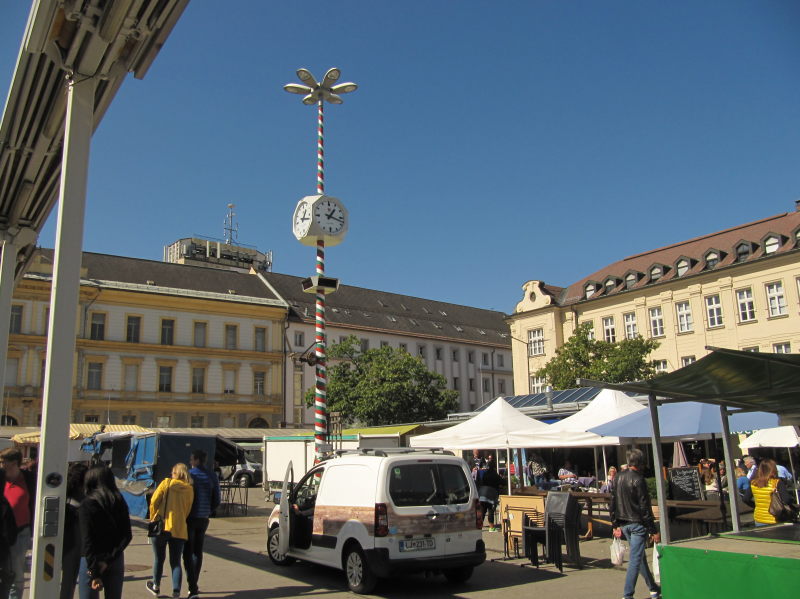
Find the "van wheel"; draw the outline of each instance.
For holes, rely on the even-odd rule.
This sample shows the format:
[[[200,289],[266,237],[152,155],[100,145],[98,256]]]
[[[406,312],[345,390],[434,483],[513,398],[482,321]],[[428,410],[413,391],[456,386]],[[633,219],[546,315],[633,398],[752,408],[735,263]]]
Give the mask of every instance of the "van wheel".
[[[473,572],[473,566],[465,566],[462,567],[446,569],[442,572],[449,582],[455,584],[465,583],[471,576]]]
[[[363,594],[370,593],[375,587],[377,583],[377,578],[370,568],[365,558],[363,551],[355,544],[345,550],[344,560],[344,568],[349,588],[356,593]]]
[[[279,526],[275,526],[269,530],[268,537],[267,549],[270,560],[275,564],[279,566],[288,566],[294,563],[295,558],[282,554],[278,552],[279,542]]]

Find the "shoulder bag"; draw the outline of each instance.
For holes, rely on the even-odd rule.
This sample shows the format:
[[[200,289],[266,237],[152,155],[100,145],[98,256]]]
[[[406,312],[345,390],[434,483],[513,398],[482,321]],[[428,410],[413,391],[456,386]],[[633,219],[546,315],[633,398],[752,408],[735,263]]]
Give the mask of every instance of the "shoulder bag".
[[[779,522],[787,522],[792,521],[797,517],[794,509],[783,501],[777,485],[776,486],[770,497],[769,513]]]
[[[148,537],[158,537],[167,534],[165,527],[165,523],[163,518],[157,515],[157,519],[149,522],[148,525]],[[170,484],[168,481],[164,501],[164,511],[166,514]]]

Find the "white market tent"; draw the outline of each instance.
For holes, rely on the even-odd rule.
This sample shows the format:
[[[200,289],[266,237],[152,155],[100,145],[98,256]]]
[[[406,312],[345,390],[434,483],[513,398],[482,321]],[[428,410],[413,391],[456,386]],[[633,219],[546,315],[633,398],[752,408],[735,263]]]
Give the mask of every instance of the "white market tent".
[[[412,447],[441,447],[451,449],[499,448],[505,449],[525,447],[533,436],[548,430],[550,425],[533,419],[510,405],[502,397],[498,397],[487,408],[468,420],[443,430],[410,438],[409,442]]]

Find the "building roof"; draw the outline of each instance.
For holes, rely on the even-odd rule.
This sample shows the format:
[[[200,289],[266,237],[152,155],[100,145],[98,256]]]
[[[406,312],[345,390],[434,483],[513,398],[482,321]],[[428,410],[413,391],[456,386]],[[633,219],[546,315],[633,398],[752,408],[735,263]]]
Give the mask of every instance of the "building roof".
[[[255,274],[246,274],[230,270],[215,269],[89,252],[84,252],[82,259],[81,283],[93,282],[104,288],[116,288],[130,291],[171,295],[183,295],[246,303],[260,303],[285,307],[285,303]],[[32,262],[28,271],[29,276],[40,274],[49,277],[52,273],[53,249],[40,249],[41,260]]]
[[[664,284],[677,279],[690,277],[710,270],[705,258],[711,250],[719,253],[719,261],[712,269],[719,270],[745,263],[750,263],[788,253],[798,251],[798,240],[797,235],[800,230],[800,210],[770,217],[678,243],[627,257],[609,265],[573,283],[558,293],[549,285],[547,290],[553,294],[559,305],[569,305],[586,300],[585,289],[587,284],[596,283],[597,289],[588,301],[594,300],[627,291]],[[779,244],[775,252],[766,255],[764,241],[772,235],[779,237]],[[657,281],[651,280],[650,271],[654,265],[663,265],[665,273]],[[749,244],[751,251],[746,258],[737,260],[737,247],[743,243]],[[682,257],[688,261],[688,269],[680,278],[675,267]],[[632,273],[636,275],[637,281],[632,287],[626,288],[625,277]],[[605,283],[613,279],[613,287],[606,288]]]
[[[341,285],[337,291],[326,298],[326,321],[329,325],[357,330],[368,329],[407,336],[416,336],[502,347],[510,347],[511,337],[502,312],[453,304],[398,294],[345,285]],[[265,277],[289,304],[291,316],[311,325],[315,320],[315,295],[302,292],[301,277],[276,273],[265,273]]]

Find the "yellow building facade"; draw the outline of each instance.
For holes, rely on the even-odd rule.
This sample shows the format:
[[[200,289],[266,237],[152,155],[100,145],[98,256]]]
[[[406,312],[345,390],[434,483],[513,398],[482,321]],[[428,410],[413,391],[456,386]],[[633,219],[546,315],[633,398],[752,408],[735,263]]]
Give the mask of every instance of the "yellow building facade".
[[[708,346],[763,352],[790,353],[800,352],[800,212],[794,211],[625,258],[565,287],[556,287],[539,280],[530,280],[523,285],[523,297],[507,320],[511,330],[515,394],[546,391],[547,381],[535,375],[555,354],[580,324],[591,323],[595,338],[614,342],[637,335],[657,340],[660,345],[648,358],[654,360],[658,371],[673,371],[708,354]]]

